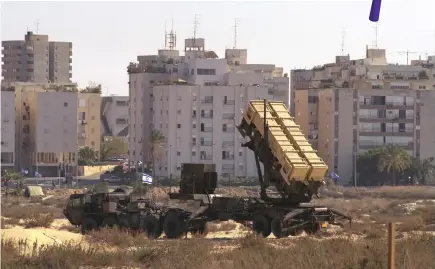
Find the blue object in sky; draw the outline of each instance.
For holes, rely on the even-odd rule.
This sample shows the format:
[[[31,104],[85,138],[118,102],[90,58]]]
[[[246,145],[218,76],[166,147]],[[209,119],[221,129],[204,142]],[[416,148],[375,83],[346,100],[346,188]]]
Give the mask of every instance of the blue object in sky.
[[[153,178],[151,176],[144,173],[142,175],[142,179],[143,183],[150,184],[152,184]]]
[[[369,20],[373,22],[378,22],[379,20],[381,5],[381,0],[372,0],[371,10],[370,11]]]

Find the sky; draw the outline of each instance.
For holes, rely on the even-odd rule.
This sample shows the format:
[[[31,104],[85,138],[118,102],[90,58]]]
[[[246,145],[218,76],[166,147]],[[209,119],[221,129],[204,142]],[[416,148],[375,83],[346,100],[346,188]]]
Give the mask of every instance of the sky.
[[[137,55],[156,55],[158,49],[164,49],[165,27],[170,30],[172,20],[177,36],[177,49],[183,50],[185,38],[193,37],[193,28],[194,14],[199,14],[197,36],[205,39],[206,50],[214,50],[219,57],[224,57],[224,49],[234,47],[234,19],[238,18],[237,37],[237,48],[248,48],[248,63],[275,64],[284,68],[286,73],[295,68],[307,68],[334,61],[336,55],[341,55],[344,31],[344,54],[350,54],[351,58],[364,58],[366,45],[373,46],[375,38],[375,23],[368,21],[371,0],[324,1],[304,1],[280,2],[264,1],[247,2],[243,1],[233,2],[220,1],[182,2],[111,2],[107,1],[95,2],[70,2],[66,1],[38,2],[2,2],[0,8],[1,40],[12,40],[23,39],[27,30],[36,32],[39,19],[38,30],[40,34],[48,34],[51,41],[66,41],[73,42],[73,81],[84,87],[91,81],[103,85],[103,94],[128,95],[128,89],[126,68],[129,62],[136,61]],[[425,53],[435,56],[435,23],[434,17],[435,0],[383,0],[378,29],[378,47],[387,49],[387,58],[389,62],[406,64],[406,55],[400,52],[410,50],[409,58],[425,57]]]

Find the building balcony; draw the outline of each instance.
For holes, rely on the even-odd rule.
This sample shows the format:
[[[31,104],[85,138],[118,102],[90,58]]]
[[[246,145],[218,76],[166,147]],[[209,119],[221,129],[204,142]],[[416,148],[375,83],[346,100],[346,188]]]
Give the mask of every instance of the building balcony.
[[[235,127],[226,127],[228,128],[223,128],[222,132],[223,131],[225,133],[231,133],[235,132]]]
[[[235,105],[235,100],[224,100],[223,104],[226,105]]]
[[[388,130],[388,129],[382,132],[380,129],[374,128],[375,129],[367,130],[367,129],[359,131],[359,135],[364,136],[396,136],[409,137],[413,137],[414,135],[414,131],[409,129],[405,129],[402,131],[396,130],[398,129]]]
[[[213,146],[213,142],[211,141],[201,141],[201,146]]]
[[[205,127],[201,129],[201,132],[209,133],[213,132],[213,127]]]
[[[212,160],[213,159],[211,155],[201,155],[200,158],[200,160]]]
[[[387,145],[392,144],[397,146],[404,150],[414,150],[414,144],[412,143],[407,144],[399,143],[384,143],[386,144],[380,143],[366,143],[369,141],[366,141],[366,142],[362,144],[360,142],[359,146],[359,149],[366,150],[382,147]]]
[[[213,114],[211,113],[207,113],[205,114],[201,114],[201,118],[210,119],[214,118],[213,117]]]
[[[361,103],[361,102],[359,103],[360,109],[409,109],[414,109],[414,104],[393,103],[379,104]]]
[[[235,113],[224,113],[222,116],[223,119],[234,119],[235,117]]]
[[[381,118],[377,117],[373,116],[375,117],[361,117],[359,118],[359,122],[364,123],[413,123],[414,121],[414,116],[410,117],[402,118]]]
[[[213,98],[206,98],[201,100],[201,104],[212,104],[213,102]]]
[[[235,142],[233,141],[223,141],[222,143],[222,147],[230,147],[235,145]]]

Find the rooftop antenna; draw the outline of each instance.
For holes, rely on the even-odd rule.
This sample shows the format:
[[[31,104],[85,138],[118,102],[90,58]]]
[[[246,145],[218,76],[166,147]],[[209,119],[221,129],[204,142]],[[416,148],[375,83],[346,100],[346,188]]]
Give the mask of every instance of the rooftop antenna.
[[[40,33],[39,32],[39,26],[40,22],[38,18],[36,21],[36,34]]]
[[[378,36],[379,28],[379,24],[377,21],[375,24],[375,33],[374,48],[377,49],[378,49]]]
[[[341,44],[341,54],[343,57],[344,53],[345,37],[346,32],[344,28],[343,28],[341,33],[342,37]]]
[[[237,31],[239,19],[237,18],[235,18],[234,21],[234,45],[233,49],[236,49],[237,47]]]
[[[194,24],[193,35],[193,40],[194,44],[193,45],[195,46],[196,37],[199,25],[199,15],[197,14],[194,15],[194,19],[193,24]]]
[[[195,58],[197,57],[196,50],[197,50],[196,47],[196,37],[199,25],[199,15],[197,14],[194,15],[194,19],[193,24],[194,24],[193,35],[193,43]]]

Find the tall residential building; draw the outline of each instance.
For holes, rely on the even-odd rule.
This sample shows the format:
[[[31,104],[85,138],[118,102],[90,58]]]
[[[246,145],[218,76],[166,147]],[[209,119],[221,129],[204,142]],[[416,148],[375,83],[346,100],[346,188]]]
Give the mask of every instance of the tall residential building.
[[[128,137],[128,132],[129,106],[128,104],[129,100],[129,96],[105,96],[101,98],[101,136],[111,136]]]
[[[72,74],[72,42],[65,42],[49,41],[48,35],[33,34],[32,32],[27,32],[23,40],[12,40],[2,41],[2,77],[4,82],[17,82],[56,83],[64,83],[71,82]]]
[[[5,169],[14,169],[15,145],[15,92],[10,88],[4,88],[1,92],[1,164],[2,174]]]
[[[288,105],[289,79],[282,69],[273,65],[247,64],[247,49],[230,49],[225,52],[226,58],[219,58],[214,51],[205,51],[205,40],[201,38],[194,39],[186,39],[184,46],[185,55],[181,56],[173,47],[158,51],[158,55],[146,56],[138,56],[138,63],[128,65],[130,94],[129,111],[129,160],[150,162],[151,134],[153,130],[160,131],[166,139],[156,162],[156,174],[160,176],[180,176],[180,163],[195,161],[207,163],[216,163],[220,175],[245,176],[256,176],[255,164],[253,156],[247,155],[248,151],[240,146],[240,136],[234,125],[239,123],[241,113],[252,99],[265,98],[285,101]]]
[[[101,96],[100,91],[96,90],[97,91],[87,91],[89,92],[82,91],[78,93],[78,112],[79,116],[78,121],[78,143],[79,147],[87,146],[92,148],[98,152],[100,151],[101,131],[100,117],[101,103]]]
[[[422,159],[434,156],[435,142],[432,135],[435,131],[435,123],[432,119],[435,108],[435,62],[432,57],[425,61],[417,61],[410,65],[387,64],[385,49],[366,49],[366,55],[365,59],[351,60],[349,56],[337,56],[335,63],[327,64],[308,70],[292,70],[291,75],[291,113],[319,154],[333,171],[339,175],[341,183],[346,184],[354,177],[356,156],[370,149],[390,144],[395,144],[407,151],[410,155]]]
[[[13,95],[15,129],[11,131],[15,140],[15,154],[14,159],[16,169],[29,169],[32,173],[37,170],[44,176],[56,176],[58,162],[63,162],[75,167],[77,151],[80,145],[88,145],[99,151],[100,147],[100,91],[93,89],[86,89],[79,93],[75,83],[42,83],[14,82],[4,84],[2,88],[2,101],[3,99],[3,91],[11,91]],[[2,137],[8,133],[2,129]],[[85,133],[84,139],[80,136]]]

